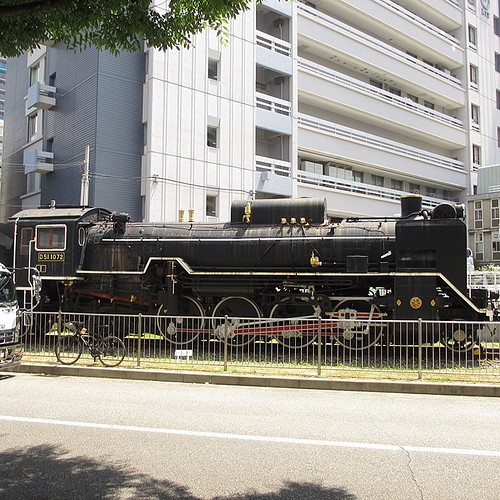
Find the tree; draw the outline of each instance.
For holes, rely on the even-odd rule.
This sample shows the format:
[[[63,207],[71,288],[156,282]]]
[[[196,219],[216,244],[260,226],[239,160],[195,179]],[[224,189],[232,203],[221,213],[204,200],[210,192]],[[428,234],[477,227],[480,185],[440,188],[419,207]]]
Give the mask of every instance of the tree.
[[[137,51],[142,40],[149,46],[164,49],[189,45],[191,36],[208,27],[215,29],[221,35],[225,33],[226,22],[247,8],[251,0],[155,0],[156,7],[151,7],[151,0],[0,0],[0,54],[11,57],[35,48],[43,41],[63,42],[71,49],[83,49],[91,45],[117,54],[124,51]]]

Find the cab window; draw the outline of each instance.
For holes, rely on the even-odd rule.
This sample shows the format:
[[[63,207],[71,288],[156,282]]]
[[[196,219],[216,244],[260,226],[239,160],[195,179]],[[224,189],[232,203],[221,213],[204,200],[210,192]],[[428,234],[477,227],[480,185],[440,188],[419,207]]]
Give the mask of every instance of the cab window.
[[[36,231],[36,251],[52,250],[63,251],[66,247],[66,226],[62,225],[54,225],[48,226],[37,226]]]
[[[20,254],[23,255],[28,255],[29,253],[30,243],[32,239],[33,232],[33,228],[29,227],[25,228],[23,228],[22,227],[20,235],[21,235],[20,241],[21,239],[20,246]]]

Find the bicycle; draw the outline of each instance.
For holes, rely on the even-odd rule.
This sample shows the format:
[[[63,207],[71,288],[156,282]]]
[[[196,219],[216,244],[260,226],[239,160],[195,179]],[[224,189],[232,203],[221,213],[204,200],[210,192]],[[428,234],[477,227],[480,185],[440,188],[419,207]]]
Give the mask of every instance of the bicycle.
[[[69,330],[72,333],[66,333],[66,331],[58,336],[55,353],[58,361],[65,365],[70,365],[76,363],[80,358],[85,348],[88,350],[95,361],[98,359],[105,366],[111,367],[118,366],[124,359],[126,352],[126,347],[122,340],[116,336],[112,335],[91,335],[87,333],[87,329],[83,327],[83,323],[79,322],[69,322],[64,324],[65,330]]]

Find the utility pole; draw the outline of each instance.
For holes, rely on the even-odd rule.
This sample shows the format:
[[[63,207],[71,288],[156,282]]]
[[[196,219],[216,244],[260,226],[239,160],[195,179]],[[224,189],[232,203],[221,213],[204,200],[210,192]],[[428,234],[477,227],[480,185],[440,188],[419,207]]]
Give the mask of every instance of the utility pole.
[[[81,191],[80,206],[88,206],[89,200],[88,201],[89,195],[89,172],[90,150],[90,145],[86,145],[85,152],[85,156],[81,184]]]

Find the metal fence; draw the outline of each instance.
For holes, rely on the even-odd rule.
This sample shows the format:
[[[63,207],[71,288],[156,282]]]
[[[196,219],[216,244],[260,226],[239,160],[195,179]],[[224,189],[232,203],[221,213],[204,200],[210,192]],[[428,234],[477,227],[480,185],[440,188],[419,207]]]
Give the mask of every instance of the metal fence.
[[[121,366],[128,368],[157,368],[161,369],[227,371],[243,373],[298,374],[310,376],[378,376],[382,378],[418,379],[449,374],[465,376],[481,376],[481,381],[500,376],[500,328],[498,323],[407,321],[368,321],[357,318],[347,318],[332,320],[313,318],[290,319],[211,317],[171,317],[148,315],[111,315],[60,313],[34,313],[24,326],[25,361],[56,363],[55,349],[59,334],[67,332],[64,324],[71,321],[81,321],[89,333],[112,334],[122,338],[127,348],[127,354]],[[77,363],[91,366],[96,360],[87,352]],[[476,342],[468,342],[471,337],[477,338]]]

